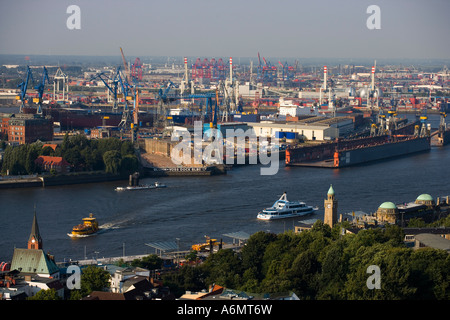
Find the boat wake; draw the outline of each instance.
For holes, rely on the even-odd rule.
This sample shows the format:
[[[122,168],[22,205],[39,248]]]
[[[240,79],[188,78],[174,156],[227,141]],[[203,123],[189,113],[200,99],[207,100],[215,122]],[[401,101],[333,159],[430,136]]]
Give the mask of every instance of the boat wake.
[[[85,238],[93,236],[95,236],[97,233],[86,235],[76,235],[69,233],[67,233],[68,236],[72,238]]]
[[[104,224],[100,226],[99,227],[100,230],[105,230],[116,229],[120,228],[119,224],[117,223],[108,223]]]

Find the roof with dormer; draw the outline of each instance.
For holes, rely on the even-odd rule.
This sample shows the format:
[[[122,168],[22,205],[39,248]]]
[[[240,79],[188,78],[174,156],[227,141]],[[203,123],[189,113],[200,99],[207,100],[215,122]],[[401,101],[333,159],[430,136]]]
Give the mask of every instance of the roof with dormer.
[[[28,249],[16,248],[15,247],[11,264],[11,270],[17,270],[24,273],[34,273],[38,274],[51,275],[58,272],[59,270],[54,261],[41,249]]]

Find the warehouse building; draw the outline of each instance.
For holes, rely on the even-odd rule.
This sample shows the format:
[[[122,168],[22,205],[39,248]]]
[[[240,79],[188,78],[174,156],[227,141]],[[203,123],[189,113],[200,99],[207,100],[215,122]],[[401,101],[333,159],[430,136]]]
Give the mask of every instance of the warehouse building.
[[[49,141],[53,140],[53,121],[49,118],[35,115],[21,114],[17,114],[7,118],[7,130],[8,142],[12,143],[21,144],[31,143],[38,140],[45,141]],[[1,124],[5,123],[4,118]]]
[[[302,139],[323,141],[324,140],[333,140],[339,137],[341,137],[353,131],[354,127],[353,119],[345,117],[327,118],[319,116],[315,117],[308,117],[305,119],[297,121],[289,121],[285,122],[279,121],[263,121],[259,123],[254,123],[248,122],[247,124],[254,129],[255,134],[259,137],[286,138],[286,140],[294,140],[298,138]]]

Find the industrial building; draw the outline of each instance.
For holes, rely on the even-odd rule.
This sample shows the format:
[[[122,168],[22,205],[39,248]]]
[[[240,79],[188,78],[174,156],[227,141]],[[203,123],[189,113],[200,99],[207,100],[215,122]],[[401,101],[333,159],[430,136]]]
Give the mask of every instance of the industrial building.
[[[350,133],[354,128],[354,123],[352,118],[342,117],[328,118],[317,116],[319,117],[305,117],[304,119],[297,121],[263,121],[259,123],[253,123],[249,122],[248,125],[254,129],[256,136],[260,137],[285,138],[288,140],[294,140],[298,138],[310,140],[316,140],[320,141],[327,140],[332,140]]]
[[[31,143],[38,140],[45,141],[49,141],[53,140],[53,122],[50,118],[37,115],[27,114],[3,114],[1,124],[2,125],[1,130],[3,134],[7,133],[8,142],[12,143],[21,144]]]

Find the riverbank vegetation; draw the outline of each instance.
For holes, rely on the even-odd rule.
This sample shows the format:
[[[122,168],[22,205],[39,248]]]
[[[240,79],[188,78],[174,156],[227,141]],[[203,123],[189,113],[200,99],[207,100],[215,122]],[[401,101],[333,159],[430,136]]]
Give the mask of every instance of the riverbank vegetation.
[[[184,265],[178,272],[169,274],[164,277],[164,284],[170,287],[174,294],[180,295],[186,290],[199,291],[214,283],[229,288],[262,295],[268,293],[293,292],[302,300],[320,300],[327,299],[350,300],[394,300],[427,299],[446,300],[450,299],[450,255],[443,250],[424,248],[416,250],[406,246],[403,241],[404,234],[401,228],[394,226],[362,230],[355,234],[340,235],[340,225],[332,229],[321,221],[317,221],[311,230],[297,234],[291,231],[276,235],[271,233],[259,232],[253,234],[240,252],[236,252],[230,249],[224,249],[208,257],[205,262],[196,266]],[[380,271],[380,289],[370,289],[373,275],[368,266],[378,266]]]
[[[123,174],[135,172],[138,168],[138,160],[133,146],[131,142],[126,140],[121,140],[117,138],[109,138],[90,140],[84,135],[78,135],[70,136],[66,134],[62,143],[54,148],[50,146],[46,146],[41,142],[16,146],[10,146],[3,143],[4,151],[4,155],[0,163],[1,169],[1,174],[20,175],[42,173],[42,169],[34,161],[40,156],[46,156],[61,157],[69,163],[72,172],[95,171],[105,171],[106,173]]]

